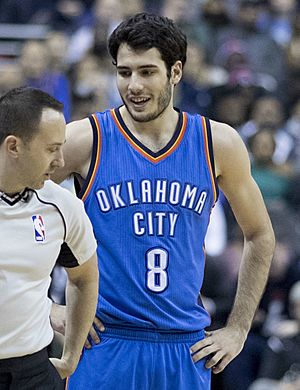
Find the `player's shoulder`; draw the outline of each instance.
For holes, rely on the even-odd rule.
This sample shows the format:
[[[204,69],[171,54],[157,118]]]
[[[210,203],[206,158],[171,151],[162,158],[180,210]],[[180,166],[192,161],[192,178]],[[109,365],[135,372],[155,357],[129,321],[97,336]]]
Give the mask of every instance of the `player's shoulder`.
[[[238,133],[234,128],[227,124],[222,122],[215,121],[210,119],[210,124],[211,128],[212,136],[215,141],[220,143],[223,144],[234,142],[235,140],[240,139],[240,137]]]
[[[212,139],[214,154],[214,158],[216,167],[217,175],[225,170],[229,169],[232,170],[235,165],[240,161],[248,159],[248,155],[246,147],[243,142],[242,139],[236,130],[228,124],[211,120],[210,119]]]
[[[83,134],[91,129],[91,125],[89,117],[85,117],[85,118],[78,120],[73,121],[67,124],[66,129],[67,129],[67,133],[69,132],[73,133],[71,134],[77,133],[82,135]]]
[[[110,118],[112,121],[112,117],[110,113],[111,110],[107,110],[103,112],[97,112],[86,117],[85,118],[68,123],[66,127],[66,144],[64,148],[64,155],[66,152],[66,156],[68,161],[73,160],[77,162],[77,164],[79,160],[79,165],[81,168],[82,162],[85,162],[86,158],[90,156],[91,151],[93,143],[93,130],[99,127],[100,118]]]
[[[93,119],[96,120],[101,117],[111,116],[111,113],[112,109],[107,109],[107,110],[95,112],[84,118],[72,121],[67,124],[67,130],[72,131],[76,131],[81,132],[86,130],[86,131],[90,130],[93,122]]]
[[[241,137],[238,132],[238,131],[229,125],[225,123],[212,120],[210,120],[211,131],[214,151],[222,153],[226,152],[228,153],[232,152],[237,151],[245,147]]]

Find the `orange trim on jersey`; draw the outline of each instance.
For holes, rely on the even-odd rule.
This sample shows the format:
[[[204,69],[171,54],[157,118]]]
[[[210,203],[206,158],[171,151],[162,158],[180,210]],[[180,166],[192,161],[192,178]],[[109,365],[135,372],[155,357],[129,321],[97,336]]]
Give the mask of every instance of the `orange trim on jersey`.
[[[157,157],[154,157],[149,154],[138,145],[132,139],[126,132],[123,128],[118,119],[114,109],[112,109],[111,114],[117,126],[121,133],[131,145],[131,146],[146,158],[152,162],[157,163],[169,156],[170,154],[176,150],[180,143],[185,133],[187,122],[187,116],[185,112],[183,112],[183,122],[178,136],[176,140],[170,148],[170,149],[161,155]]]
[[[205,119],[203,116],[201,117],[202,123],[203,133],[204,137],[205,153],[207,162],[209,169],[211,180],[213,190],[214,198],[214,203],[216,202],[217,198],[217,191],[215,185],[214,176],[211,164],[210,156],[209,151],[207,133],[207,129]]]
[[[65,386],[65,390],[69,389],[68,388],[69,377],[67,377],[66,380]]]
[[[97,129],[98,136],[97,145],[97,149],[96,154],[95,163],[92,174],[89,181],[88,185],[82,197],[83,202],[87,197],[90,191],[92,185],[95,179],[96,173],[99,165],[100,159],[101,138],[100,124],[99,123],[96,115],[94,114],[92,114],[92,116],[96,125]]]

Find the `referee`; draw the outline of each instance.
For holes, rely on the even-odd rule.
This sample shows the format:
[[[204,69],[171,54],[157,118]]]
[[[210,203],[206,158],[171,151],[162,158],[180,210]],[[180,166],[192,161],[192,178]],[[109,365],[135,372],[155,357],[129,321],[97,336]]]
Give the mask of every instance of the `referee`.
[[[63,105],[44,92],[33,88],[17,88],[0,97],[0,305],[0,390],[51,390],[63,388],[63,379],[70,375],[76,368],[82,348],[95,314],[98,286],[98,274],[96,260],[96,244],[90,222],[84,211],[82,202],[69,192],[49,180],[55,169],[64,165],[62,146],[65,141],[65,120],[63,114]],[[62,263],[68,274],[66,297],[66,327],[62,359],[48,359],[47,348],[54,336],[49,319],[51,304],[48,294],[51,273],[62,245],[67,246],[74,254],[76,261]]]

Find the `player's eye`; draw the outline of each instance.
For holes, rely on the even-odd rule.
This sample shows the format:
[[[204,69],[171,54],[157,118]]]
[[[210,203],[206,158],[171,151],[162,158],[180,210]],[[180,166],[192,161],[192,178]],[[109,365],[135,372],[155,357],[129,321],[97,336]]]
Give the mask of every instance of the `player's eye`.
[[[120,76],[125,78],[126,77],[130,77],[131,73],[130,71],[122,70],[120,71],[118,71],[118,73]]]
[[[142,75],[145,76],[150,76],[154,74],[154,71],[152,70],[146,69],[142,71]]]

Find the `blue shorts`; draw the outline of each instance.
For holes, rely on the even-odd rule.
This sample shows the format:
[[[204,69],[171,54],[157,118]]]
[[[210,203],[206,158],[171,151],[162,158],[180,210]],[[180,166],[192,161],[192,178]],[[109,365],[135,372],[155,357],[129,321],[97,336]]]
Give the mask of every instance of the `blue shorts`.
[[[204,331],[188,333],[172,334],[134,330],[106,328],[105,332],[100,333],[101,342],[90,349],[85,349],[75,373],[68,379],[67,390],[198,390],[210,390],[211,371],[204,367],[205,361],[193,362],[189,349],[191,345],[204,338]]]

